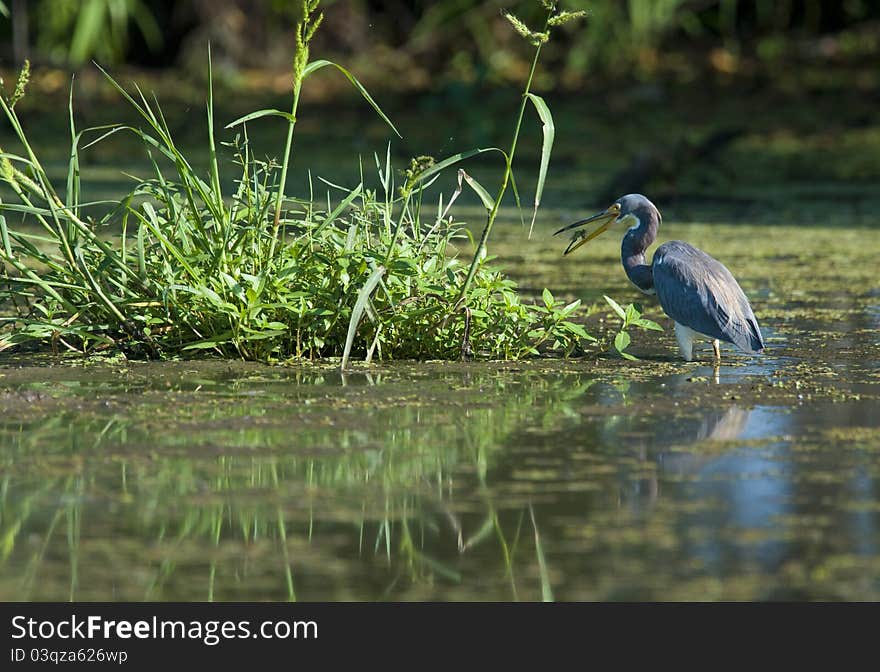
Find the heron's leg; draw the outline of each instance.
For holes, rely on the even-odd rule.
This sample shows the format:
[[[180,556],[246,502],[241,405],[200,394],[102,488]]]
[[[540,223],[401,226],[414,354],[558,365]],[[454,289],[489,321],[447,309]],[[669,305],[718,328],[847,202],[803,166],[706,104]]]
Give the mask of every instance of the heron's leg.
[[[693,352],[694,332],[689,328],[675,321],[674,328],[676,337],[681,355],[687,361],[692,361],[693,357]]]
[[[715,360],[720,363],[721,358],[720,347],[720,343],[719,339],[714,339],[712,343],[714,352]]]

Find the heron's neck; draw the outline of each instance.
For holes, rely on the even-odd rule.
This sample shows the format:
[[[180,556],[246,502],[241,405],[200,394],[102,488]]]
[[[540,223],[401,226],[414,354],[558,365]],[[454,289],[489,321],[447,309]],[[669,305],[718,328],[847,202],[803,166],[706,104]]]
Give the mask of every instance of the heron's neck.
[[[646,262],[645,251],[656,239],[659,220],[651,214],[639,219],[638,224],[631,227],[623,238],[621,250],[621,259],[626,273],[629,278],[641,291],[653,294],[654,290],[653,274],[651,266]]]

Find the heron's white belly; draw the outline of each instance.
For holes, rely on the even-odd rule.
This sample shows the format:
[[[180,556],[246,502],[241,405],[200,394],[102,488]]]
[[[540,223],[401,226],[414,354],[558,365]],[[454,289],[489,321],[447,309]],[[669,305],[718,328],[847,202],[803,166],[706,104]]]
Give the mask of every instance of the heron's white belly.
[[[692,361],[693,357],[693,349],[694,341],[701,339],[713,340],[712,337],[697,332],[688,327],[675,321],[674,328],[676,337],[682,357],[687,361]]]

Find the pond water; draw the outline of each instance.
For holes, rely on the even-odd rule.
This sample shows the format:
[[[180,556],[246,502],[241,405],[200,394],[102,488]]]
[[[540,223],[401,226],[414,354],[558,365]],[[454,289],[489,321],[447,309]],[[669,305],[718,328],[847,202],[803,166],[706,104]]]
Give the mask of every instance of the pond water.
[[[635,363],[592,352],[583,358],[512,363],[376,363],[342,375],[333,363],[270,367],[237,362],[195,361],[155,363],[5,355],[0,366],[0,600],[428,600],[880,599],[880,295],[874,274],[879,244],[868,228],[757,223],[721,215],[663,226],[660,239],[688,239],[727,263],[751,297],[769,345],[763,357],[725,350],[722,366],[713,368],[708,346],[692,364],[678,360],[669,321],[647,300],[644,306],[667,330],[634,334]],[[531,241],[517,223],[499,223],[492,249],[528,292],[546,286],[562,297],[639,299],[619,268],[618,241],[609,236],[564,259],[551,231],[574,212],[548,211]],[[601,335],[614,324],[602,309],[587,320],[589,330]]]

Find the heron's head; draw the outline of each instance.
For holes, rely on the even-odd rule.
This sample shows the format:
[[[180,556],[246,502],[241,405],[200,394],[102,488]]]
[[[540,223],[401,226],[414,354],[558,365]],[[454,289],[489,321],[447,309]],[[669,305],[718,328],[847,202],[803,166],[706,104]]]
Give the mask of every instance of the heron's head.
[[[589,225],[595,225],[594,229],[577,231],[564,252],[567,255],[586,243],[612,228],[617,228],[621,230],[631,229],[652,221],[660,222],[660,213],[654,204],[646,197],[640,194],[628,194],[618,199],[603,211],[585,219],[577,221],[555,232],[554,235],[570,230]]]

